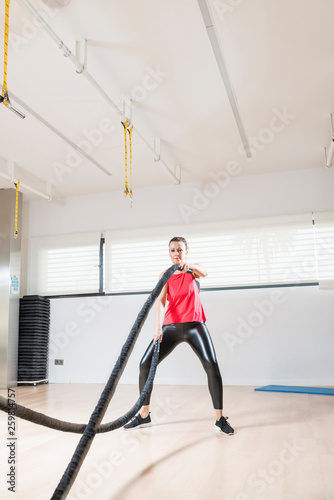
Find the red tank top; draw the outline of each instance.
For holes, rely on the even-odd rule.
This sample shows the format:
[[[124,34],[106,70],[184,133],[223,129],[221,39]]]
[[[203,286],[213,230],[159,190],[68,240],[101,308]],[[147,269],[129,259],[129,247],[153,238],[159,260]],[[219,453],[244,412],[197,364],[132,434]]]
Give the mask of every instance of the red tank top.
[[[167,284],[167,296],[168,306],[164,318],[163,324],[165,325],[173,323],[182,323],[196,321],[205,323],[206,319],[200,297],[199,285],[192,273],[185,273],[173,274]]]

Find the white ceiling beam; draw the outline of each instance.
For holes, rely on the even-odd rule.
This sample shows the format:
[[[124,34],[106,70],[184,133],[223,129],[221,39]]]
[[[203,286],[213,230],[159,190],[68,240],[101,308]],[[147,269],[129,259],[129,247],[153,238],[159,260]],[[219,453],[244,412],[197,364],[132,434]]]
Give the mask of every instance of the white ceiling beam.
[[[56,43],[61,50],[66,58],[73,63],[76,68],[78,74],[82,74],[98,92],[112,108],[116,114],[118,114],[125,123],[127,118],[123,112],[108,94],[103,89],[77,58],[58,36],[28,0],[20,0],[41,24],[41,25]],[[175,184],[180,184],[180,178],[176,177],[174,173],[161,156],[158,159],[154,149],[150,143],[145,138],[138,129],[136,126],[132,130],[153,154],[155,159],[164,167],[168,174],[173,180]]]
[[[14,162],[13,162],[9,160],[7,162],[8,173],[7,174],[3,172],[0,171],[0,177],[1,177],[14,184],[17,184],[19,180],[15,176],[15,166]],[[47,191],[49,191],[49,193],[47,194],[40,191],[27,184],[20,179],[20,183],[19,188],[22,188],[27,190],[41,197],[46,200],[50,201],[51,199],[50,186],[47,186]]]
[[[208,4],[207,0],[198,0],[198,3],[209,38],[221,76],[223,80],[230,104],[236,123],[244,148],[247,157],[252,158],[250,145],[249,144],[241,118],[238,106],[229,76],[227,70],[223,55],[223,51],[220,42],[215,26]]]
[[[51,124],[19,98],[11,93],[11,98],[15,100],[16,102],[45,126],[70,146],[78,152],[106,174],[109,176],[113,175],[101,165],[93,158],[89,155],[81,148],[77,145]]]

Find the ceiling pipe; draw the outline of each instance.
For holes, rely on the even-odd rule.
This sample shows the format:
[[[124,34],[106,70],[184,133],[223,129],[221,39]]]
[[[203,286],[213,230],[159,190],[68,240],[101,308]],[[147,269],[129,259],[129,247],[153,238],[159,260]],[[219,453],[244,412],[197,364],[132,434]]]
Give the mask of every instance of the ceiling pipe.
[[[28,185],[20,180],[20,188],[26,189],[31,192],[49,201],[51,200],[51,196],[40,191]],[[9,182],[16,184],[18,183],[18,179],[14,178],[10,175],[2,172],[0,172],[0,176],[7,180]]]
[[[228,97],[236,123],[244,148],[247,157],[252,158],[251,150],[241,118],[236,99],[224,60],[223,53],[219,38],[206,0],[198,0],[198,3],[208,35],[216,60],[221,76],[223,80]]]
[[[11,98],[15,100],[16,102],[45,126],[73,148],[77,151],[84,157],[109,176],[113,175],[101,165],[93,158],[77,145],[69,139],[57,129],[26,104],[22,100],[11,93]]]
[[[123,112],[108,94],[103,89],[86,69],[84,65],[77,58],[58,36],[28,0],[20,0],[30,11],[46,31],[57,44],[63,53],[64,56],[73,63],[76,68],[77,73],[82,74],[98,92],[121,118],[125,122],[127,118]],[[134,126],[133,131],[153,154],[155,159],[165,168],[168,174],[173,180],[175,184],[179,184],[180,180],[161,157],[158,157],[154,149],[144,137],[138,129]]]

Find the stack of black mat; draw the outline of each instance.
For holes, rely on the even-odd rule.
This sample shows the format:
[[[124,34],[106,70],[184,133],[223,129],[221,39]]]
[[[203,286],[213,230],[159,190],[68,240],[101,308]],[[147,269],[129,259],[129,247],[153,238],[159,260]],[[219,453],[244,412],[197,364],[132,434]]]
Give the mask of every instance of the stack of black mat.
[[[48,371],[48,354],[49,336],[50,314],[50,300],[40,296],[24,296],[20,301],[19,334],[18,367],[18,383],[22,385],[27,384],[47,383]]]

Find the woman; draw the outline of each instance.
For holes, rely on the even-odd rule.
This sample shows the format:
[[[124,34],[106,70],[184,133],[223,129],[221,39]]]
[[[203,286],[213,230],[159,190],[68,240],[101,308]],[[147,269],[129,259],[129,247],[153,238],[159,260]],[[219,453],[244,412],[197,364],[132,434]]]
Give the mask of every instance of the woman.
[[[160,344],[159,363],[170,354],[175,347],[183,341],[188,342],[199,358],[207,374],[209,389],[216,415],[215,431],[229,436],[235,432],[223,415],[222,392],[223,394],[222,380],[211,338],[205,323],[206,319],[200,298],[199,279],[207,275],[206,271],[200,264],[191,264],[186,261],[188,246],[186,240],[181,237],[173,237],[169,243],[169,252],[172,262],[179,265],[180,269],[173,274],[162,290],[157,300],[155,311],[155,327],[152,341],[148,347],[140,363],[139,387],[141,392],[147,379],[154,350],[154,345],[159,338]],[[139,413],[131,422],[124,426],[125,431],[151,425],[151,419],[149,410],[150,398],[150,393]],[[164,315],[167,300],[169,305]]]

